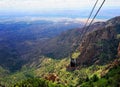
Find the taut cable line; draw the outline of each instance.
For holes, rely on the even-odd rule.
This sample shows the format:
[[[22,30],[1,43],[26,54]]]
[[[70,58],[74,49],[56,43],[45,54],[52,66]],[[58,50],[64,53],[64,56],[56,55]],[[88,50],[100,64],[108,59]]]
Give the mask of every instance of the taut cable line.
[[[86,32],[86,27],[94,11],[96,7],[99,0],[96,0],[96,1],[91,11],[85,24],[81,33],[82,35],[80,39],[81,42],[84,35]]]
[[[82,32],[81,33],[82,35],[80,39],[81,42],[83,38],[86,33],[89,29],[93,22],[96,17],[104,4],[106,0],[103,0],[102,4],[101,4],[93,18],[88,26],[89,27],[86,27],[89,20],[92,15],[93,12],[98,2],[98,0],[97,0],[94,5],[90,14],[86,22],[84,27],[83,28]],[[85,31],[85,32],[84,33],[84,31]],[[71,59],[72,61],[72,58]],[[76,65],[76,64],[75,63],[75,65]]]
[[[96,13],[88,26],[85,33],[88,31],[94,20],[98,14],[104,4],[106,0],[103,0],[103,1]]]
[[[97,0],[94,5],[91,12],[90,13],[90,14],[83,28],[86,28],[87,24],[91,17],[96,6],[99,0]]]

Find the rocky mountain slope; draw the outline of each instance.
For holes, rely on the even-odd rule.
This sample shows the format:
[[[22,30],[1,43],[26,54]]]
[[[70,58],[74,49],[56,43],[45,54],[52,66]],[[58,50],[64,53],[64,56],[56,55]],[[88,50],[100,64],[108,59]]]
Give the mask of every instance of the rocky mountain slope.
[[[119,28],[120,24],[120,17],[116,17],[114,18],[109,20],[104,24],[106,25],[102,27],[95,30],[91,32],[87,33],[79,47],[81,55],[80,53],[80,55],[77,59],[78,65],[84,64],[87,65],[91,65],[95,63],[96,64],[103,64],[107,63],[112,60],[114,60],[117,56],[117,51],[119,42],[120,26]]]

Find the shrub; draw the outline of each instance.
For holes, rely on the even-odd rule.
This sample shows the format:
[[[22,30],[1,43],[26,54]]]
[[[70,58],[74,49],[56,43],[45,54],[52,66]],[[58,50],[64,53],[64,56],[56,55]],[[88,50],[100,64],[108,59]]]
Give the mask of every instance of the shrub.
[[[97,76],[95,73],[91,79],[94,83],[95,82],[99,80],[98,76]]]

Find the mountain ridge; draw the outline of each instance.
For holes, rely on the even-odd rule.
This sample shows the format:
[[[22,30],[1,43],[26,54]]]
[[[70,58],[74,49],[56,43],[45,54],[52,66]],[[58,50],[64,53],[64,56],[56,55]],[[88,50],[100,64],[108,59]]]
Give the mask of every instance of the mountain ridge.
[[[120,31],[119,27],[120,25],[120,16],[113,18],[107,21],[104,27],[102,28],[97,28],[99,29],[92,31],[94,32],[89,32],[85,37],[79,47],[81,55],[80,53],[80,55],[77,61],[79,61],[80,66],[83,63],[88,64],[86,65],[92,64],[96,62],[97,63],[101,63],[99,64],[103,63],[104,65],[104,63],[114,59],[111,58],[116,58],[117,56],[117,52],[119,41],[119,39],[117,37],[118,34],[120,34],[119,30]],[[82,62],[83,61],[85,62]]]

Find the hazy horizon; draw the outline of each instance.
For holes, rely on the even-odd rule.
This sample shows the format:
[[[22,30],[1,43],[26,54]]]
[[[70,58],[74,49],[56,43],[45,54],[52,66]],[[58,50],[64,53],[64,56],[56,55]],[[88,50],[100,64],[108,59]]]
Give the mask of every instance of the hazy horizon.
[[[64,0],[33,0],[35,1],[29,0],[1,0],[0,3],[0,18],[6,18],[23,17],[46,17],[50,18],[55,17],[59,18],[63,17],[70,18],[81,18],[85,19],[89,17],[88,16],[96,0]],[[113,1],[115,0],[108,0],[110,1],[106,1],[103,7],[96,18],[98,19],[102,19],[104,20],[109,19],[113,17],[118,16],[120,15],[120,2],[119,0]],[[98,5],[99,7],[102,1],[100,0],[99,1],[95,10],[97,11]],[[93,13],[95,14],[96,11]]]

